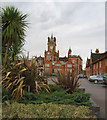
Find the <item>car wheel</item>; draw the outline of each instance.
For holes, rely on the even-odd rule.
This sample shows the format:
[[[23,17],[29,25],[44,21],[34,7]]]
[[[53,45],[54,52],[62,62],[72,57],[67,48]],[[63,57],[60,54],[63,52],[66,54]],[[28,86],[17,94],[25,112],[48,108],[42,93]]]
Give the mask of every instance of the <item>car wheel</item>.
[[[94,83],[97,84],[98,82],[98,80],[95,80]]]

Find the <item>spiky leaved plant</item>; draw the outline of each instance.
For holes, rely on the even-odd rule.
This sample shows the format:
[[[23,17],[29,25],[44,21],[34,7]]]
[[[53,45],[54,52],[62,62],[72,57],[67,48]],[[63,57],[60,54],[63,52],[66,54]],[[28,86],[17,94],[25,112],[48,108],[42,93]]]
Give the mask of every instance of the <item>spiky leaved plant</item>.
[[[57,79],[57,80],[52,79],[53,82],[57,84],[56,85],[60,86],[61,87],[67,91],[67,92],[72,94],[73,93],[75,92],[76,88],[78,88],[80,86],[79,81],[79,79],[76,75],[75,71],[72,72],[72,76],[69,70],[67,73],[61,71],[57,71],[57,77],[56,75]]]
[[[16,98],[17,99],[21,96],[23,96],[25,92],[25,90],[31,92],[35,93],[39,93],[39,90],[41,90],[41,87],[44,87],[49,94],[49,92],[50,90],[48,86],[45,82],[44,78],[39,79],[40,77],[37,70],[37,67],[33,61],[32,60],[30,66],[29,64],[29,60],[27,58],[23,58],[20,60],[16,59],[15,61],[8,65],[7,69],[5,68],[3,68],[3,75],[2,80],[1,82],[3,87],[12,91],[12,96]]]

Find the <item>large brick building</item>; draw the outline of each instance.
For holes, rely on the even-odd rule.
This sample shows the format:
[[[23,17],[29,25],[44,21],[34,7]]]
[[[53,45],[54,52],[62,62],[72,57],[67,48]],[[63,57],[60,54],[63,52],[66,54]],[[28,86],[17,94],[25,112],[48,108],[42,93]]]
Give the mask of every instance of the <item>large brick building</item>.
[[[107,75],[107,51],[103,53],[99,53],[99,51],[100,50],[96,49],[95,53],[92,53],[92,50],[91,53],[90,59],[87,58],[86,67],[86,74],[88,78],[90,75]]]
[[[63,57],[59,57],[59,51],[60,50],[56,51],[56,38],[51,35],[51,37],[48,37],[48,49],[46,52],[45,50],[44,57],[41,57],[41,56],[37,58],[39,70],[46,74],[50,74],[51,75],[52,73],[56,73],[58,71],[56,70],[64,72],[70,71],[72,74],[72,70],[75,69],[76,71],[77,76],[78,74],[82,73],[82,60],[80,56],[78,55],[79,56],[75,55],[72,55],[72,52],[70,48],[68,51],[68,56],[66,57],[67,56]]]

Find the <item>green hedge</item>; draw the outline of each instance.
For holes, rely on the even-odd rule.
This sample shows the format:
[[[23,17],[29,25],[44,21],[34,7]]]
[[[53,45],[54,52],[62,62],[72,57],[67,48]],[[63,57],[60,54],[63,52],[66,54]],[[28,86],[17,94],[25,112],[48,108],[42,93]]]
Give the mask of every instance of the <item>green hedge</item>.
[[[28,93],[26,92],[25,96],[17,100],[19,101],[16,101],[20,103],[31,104],[38,104],[47,103],[60,104],[64,104],[77,105],[81,105],[90,106],[92,104],[89,100],[90,98],[90,94],[83,93],[83,92],[71,94],[65,93],[67,92],[62,91],[60,92],[56,91],[50,94],[43,94],[45,93],[38,94]]]
[[[11,94],[9,91],[5,90],[3,90],[3,99],[2,101],[4,102],[8,100],[9,100],[10,103],[14,103],[12,102],[16,101],[20,103],[29,104],[35,104],[50,103],[57,104],[76,105],[76,106],[80,105],[91,106],[92,104],[89,99],[90,99],[90,94],[84,93],[85,92],[80,92],[78,89],[77,92],[73,94],[69,94],[65,91],[64,91],[59,87],[51,85],[50,84],[51,92],[49,95],[44,89],[43,92],[44,93],[37,94],[25,92],[25,96],[22,97],[17,100],[12,99]]]
[[[3,108],[2,113],[3,111],[2,117],[5,118],[9,119],[16,118],[14,119],[19,118],[78,118],[76,119],[81,118],[96,118],[91,116],[90,117],[90,112],[89,107],[84,106],[74,107],[76,106],[66,105],[59,105],[50,103],[46,104],[45,103],[40,105],[29,104],[25,105],[26,104],[20,104],[16,102],[10,105],[9,103],[6,105],[3,104]]]

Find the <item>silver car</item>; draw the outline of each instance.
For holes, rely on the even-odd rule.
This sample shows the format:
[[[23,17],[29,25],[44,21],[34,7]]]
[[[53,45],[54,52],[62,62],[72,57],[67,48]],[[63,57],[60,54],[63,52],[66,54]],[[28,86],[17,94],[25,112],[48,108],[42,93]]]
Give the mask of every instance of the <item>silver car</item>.
[[[101,75],[93,75],[95,76],[90,76],[88,79],[88,80],[93,82],[98,83],[98,82],[103,83],[103,76]]]
[[[87,79],[91,82],[94,82],[97,77],[98,76],[93,75],[95,76],[91,76]]]

